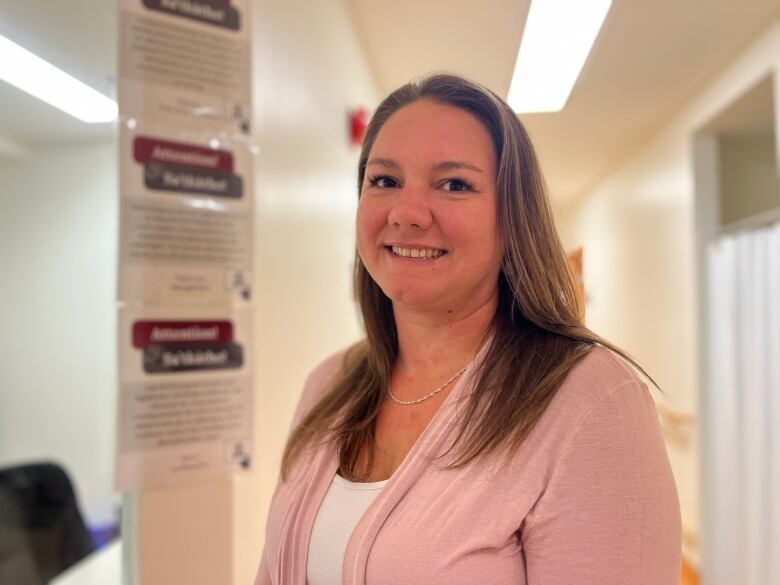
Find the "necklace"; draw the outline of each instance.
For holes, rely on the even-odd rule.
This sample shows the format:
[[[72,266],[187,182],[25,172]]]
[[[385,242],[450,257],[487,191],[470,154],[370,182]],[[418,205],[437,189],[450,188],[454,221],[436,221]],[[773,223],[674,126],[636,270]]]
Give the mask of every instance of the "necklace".
[[[392,400],[397,403],[403,405],[413,405],[427,400],[439,393],[463,373],[467,369],[468,365],[467,365],[454,374],[454,375],[430,393],[416,400],[407,401],[398,399],[392,392],[388,385],[387,391]]]

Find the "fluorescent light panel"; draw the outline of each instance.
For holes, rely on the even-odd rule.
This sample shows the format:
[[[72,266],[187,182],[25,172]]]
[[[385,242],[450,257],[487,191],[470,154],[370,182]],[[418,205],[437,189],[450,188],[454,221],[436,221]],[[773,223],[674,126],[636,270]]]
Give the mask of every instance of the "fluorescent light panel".
[[[82,121],[89,123],[99,123],[110,122],[116,119],[118,113],[117,104],[107,97],[10,40],[0,35],[0,78],[22,90]]]
[[[524,30],[507,101],[516,112],[554,112],[563,109],[607,14],[613,0],[532,0]]]

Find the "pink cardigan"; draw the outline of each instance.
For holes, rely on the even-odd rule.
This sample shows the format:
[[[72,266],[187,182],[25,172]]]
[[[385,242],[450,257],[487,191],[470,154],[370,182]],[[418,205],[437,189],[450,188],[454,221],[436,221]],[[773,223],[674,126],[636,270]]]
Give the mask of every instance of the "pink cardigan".
[[[679,584],[681,531],[678,498],[653,401],[646,387],[624,361],[607,349],[597,347],[573,369],[528,439],[508,465],[487,457],[460,470],[449,470],[430,459],[450,443],[446,440],[454,428],[460,400],[473,388],[473,365],[461,378],[396,472],[359,522],[348,543],[343,564],[343,585],[477,585],[675,585]],[[317,510],[338,466],[333,447],[325,445],[311,449],[299,459],[287,481],[278,483],[269,511],[266,542],[255,585],[305,585],[309,541]],[[338,372],[343,356],[340,352],[319,365],[307,380],[295,423],[312,407]]]

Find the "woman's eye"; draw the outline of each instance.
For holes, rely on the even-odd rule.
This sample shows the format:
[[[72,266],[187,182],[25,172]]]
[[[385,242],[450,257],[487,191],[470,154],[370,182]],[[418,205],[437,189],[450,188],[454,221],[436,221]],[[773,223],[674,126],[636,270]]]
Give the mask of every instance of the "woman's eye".
[[[461,179],[449,179],[443,184],[443,188],[447,191],[459,193],[473,190],[472,186],[465,181]]]
[[[378,176],[369,179],[369,184],[383,189],[395,188],[399,186],[397,181],[391,177],[387,176]]]

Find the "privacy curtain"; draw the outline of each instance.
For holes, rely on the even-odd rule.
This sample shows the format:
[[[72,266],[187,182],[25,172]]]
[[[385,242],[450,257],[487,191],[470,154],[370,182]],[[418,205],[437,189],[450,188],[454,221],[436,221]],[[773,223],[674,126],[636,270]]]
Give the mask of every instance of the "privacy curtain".
[[[769,227],[723,236],[709,245],[708,253],[708,347],[707,386],[702,401],[705,417],[703,451],[705,459],[704,497],[705,585],[767,585],[780,582],[780,223]]]

